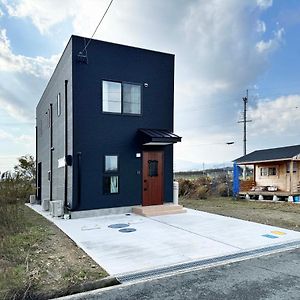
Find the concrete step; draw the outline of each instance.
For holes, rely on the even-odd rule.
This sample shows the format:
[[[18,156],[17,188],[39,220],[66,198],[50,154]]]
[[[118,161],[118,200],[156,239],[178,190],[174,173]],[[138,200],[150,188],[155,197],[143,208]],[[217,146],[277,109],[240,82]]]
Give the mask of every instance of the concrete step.
[[[161,205],[143,206],[138,206],[133,208],[133,213],[138,214],[144,216],[154,216],[165,215],[174,214],[185,213],[186,211],[183,207],[182,205],[166,204],[165,205]]]

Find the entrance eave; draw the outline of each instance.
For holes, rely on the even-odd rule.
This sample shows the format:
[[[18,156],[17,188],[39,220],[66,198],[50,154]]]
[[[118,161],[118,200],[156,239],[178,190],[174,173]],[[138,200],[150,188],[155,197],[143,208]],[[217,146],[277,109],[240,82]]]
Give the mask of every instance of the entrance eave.
[[[162,129],[140,129],[139,128],[138,133],[140,137],[142,145],[149,146],[161,146],[173,144],[179,142],[181,142],[181,137],[175,134],[168,130]]]
[[[144,143],[143,146],[163,146],[173,144],[173,143],[168,142],[170,143],[162,142],[147,142],[149,143]]]

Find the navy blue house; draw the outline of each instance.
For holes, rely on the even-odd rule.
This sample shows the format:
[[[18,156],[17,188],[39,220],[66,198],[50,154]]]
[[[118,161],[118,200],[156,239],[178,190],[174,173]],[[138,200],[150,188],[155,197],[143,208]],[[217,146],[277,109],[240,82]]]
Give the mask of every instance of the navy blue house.
[[[182,139],[173,133],[174,75],[174,55],[106,42],[93,39],[85,50],[87,39],[72,35],[59,62],[36,108],[37,166],[37,199],[47,201],[62,200],[66,211],[76,211],[141,205],[145,206],[173,202],[173,144]]]

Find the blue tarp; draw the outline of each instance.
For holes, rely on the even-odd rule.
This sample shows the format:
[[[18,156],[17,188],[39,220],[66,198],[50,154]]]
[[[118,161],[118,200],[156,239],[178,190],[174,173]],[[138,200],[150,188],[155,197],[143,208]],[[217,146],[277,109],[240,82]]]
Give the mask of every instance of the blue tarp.
[[[238,197],[240,187],[239,186],[239,171],[238,167],[236,163],[234,163],[233,166],[233,193],[234,197]]]

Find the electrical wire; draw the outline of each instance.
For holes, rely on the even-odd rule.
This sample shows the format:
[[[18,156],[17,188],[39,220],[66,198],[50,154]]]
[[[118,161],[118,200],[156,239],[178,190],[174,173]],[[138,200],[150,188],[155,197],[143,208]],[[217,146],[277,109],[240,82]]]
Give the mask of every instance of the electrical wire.
[[[97,31],[102,22],[108,11],[113,1],[114,0],[111,0],[107,8],[95,29],[91,37],[88,41],[87,43],[81,52],[83,53],[85,50],[86,52],[86,50],[95,34]]]

